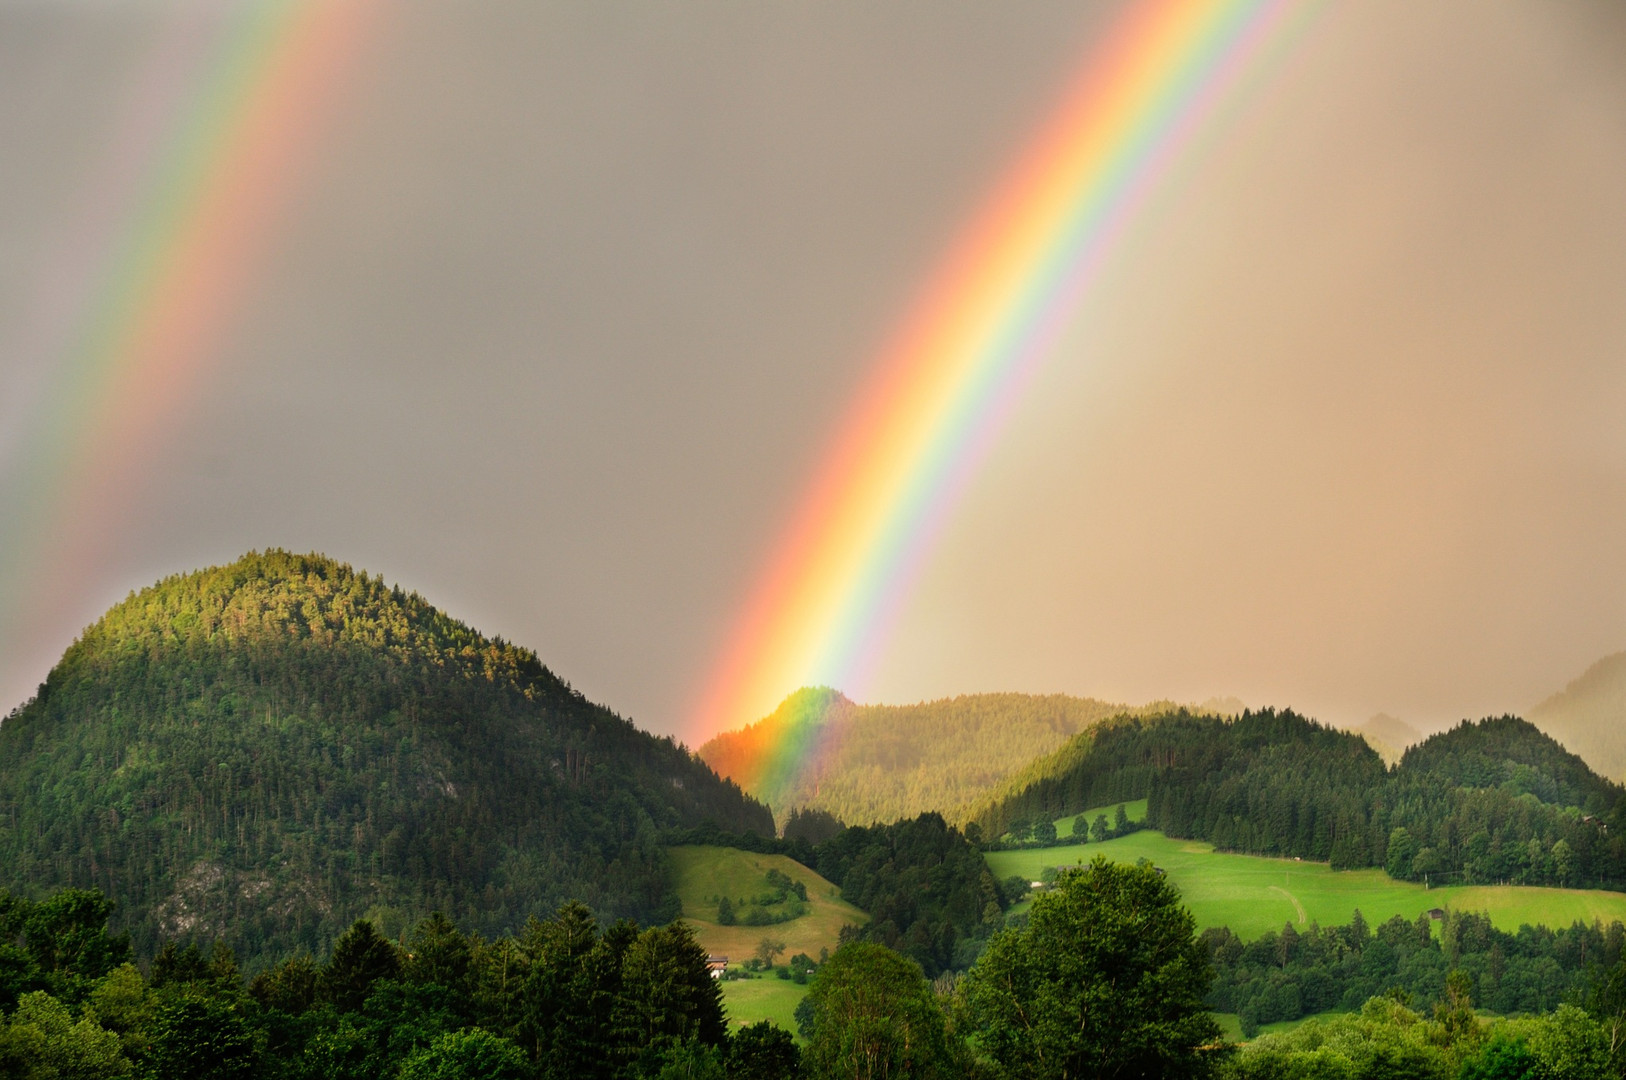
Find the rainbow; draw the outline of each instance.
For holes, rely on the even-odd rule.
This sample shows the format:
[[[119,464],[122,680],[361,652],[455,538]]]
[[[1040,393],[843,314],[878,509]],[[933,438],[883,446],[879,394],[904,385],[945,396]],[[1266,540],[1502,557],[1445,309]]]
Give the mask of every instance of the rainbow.
[[[0,448],[0,491],[12,511],[0,525],[0,591],[7,632],[23,625],[78,583],[114,542],[144,473],[167,444],[167,430],[196,394],[265,255],[277,221],[310,158],[337,79],[353,65],[374,0],[256,0],[228,7],[195,6],[166,14],[147,64],[120,96],[124,107],[106,157],[81,193],[76,227],[52,251],[21,349],[44,375],[28,403],[25,430]]]
[[[1229,95],[1309,15],[1311,5],[1283,0],[1151,0],[1131,7],[1087,62],[1048,123],[953,249],[876,364],[761,576],[688,723],[694,741],[755,721],[797,687],[822,684],[854,689],[874,663],[911,584],[965,486],[1154,189]],[[762,758],[734,777],[750,789],[751,775],[785,770],[784,757],[806,755],[819,741],[803,733],[782,753],[763,738]]]

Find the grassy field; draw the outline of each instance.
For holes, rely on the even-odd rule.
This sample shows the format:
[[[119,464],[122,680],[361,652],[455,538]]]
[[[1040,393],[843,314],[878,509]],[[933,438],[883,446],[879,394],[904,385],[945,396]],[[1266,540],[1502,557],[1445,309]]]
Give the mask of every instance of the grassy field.
[[[1088,809],[1080,814],[1074,815],[1054,820],[1058,837],[1064,838],[1075,834],[1075,822],[1081,821],[1085,832],[1098,815],[1105,815],[1110,825],[1115,819],[1116,808],[1120,803]],[[1147,799],[1141,799],[1123,803],[1128,820],[1135,822],[1144,821],[1147,809]]]
[[[1042,867],[1074,865],[1101,855],[1125,863],[1144,857],[1168,872],[1201,927],[1226,926],[1249,940],[1266,930],[1279,931],[1285,923],[1346,925],[1357,907],[1371,926],[1398,914],[1410,920],[1433,906],[1487,912],[1495,925],[1510,932],[1523,923],[1566,926],[1575,921],[1626,921],[1626,894],[1593,890],[1500,886],[1448,886],[1425,890],[1421,885],[1395,881],[1376,868],[1334,872],[1326,864],[1220,853],[1204,842],[1171,840],[1158,831],[1146,830],[1106,842],[1038,849],[987,853],[987,862],[997,878],[1018,874],[1037,881]]]
[[[1260,1025],[1258,1034],[1275,1034],[1290,1031],[1312,1019],[1329,1020],[1345,1014],[1337,1012],[1325,1012],[1320,1014],[1308,1015],[1294,1020],[1269,1023]],[[1212,1014],[1221,1027],[1224,1038],[1232,1042],[1245,1042],[1241,1031],[1240,1019],[1236,1014],[1222,1013]]]
[[[736,849],[708,846],[684,846],[669,849],[684,917],[708,952],[726,955],[736,964],[750,958],[763,938],[772,937],[787,946],[780,963],[801,952],[817,960],[821,949],[835,950],[842,924],[863,925],[869,918],[861,910],[839,899],[839,889],[810,869],[783,855],[761,855]],[[746,897],[763,891],[767,871],[773,868],[806,885],[809,912],[791,921],[769,926],[720,926],[716,921],[718,896]]]
[[[794,1018],[794,1010],[808,991],[808,985],[801,985],[769,975],[764,978],[744,980],[724,980],[721,985],[730,1026],[732,1028],[766,1019],[796,1036],[797,1028]]]

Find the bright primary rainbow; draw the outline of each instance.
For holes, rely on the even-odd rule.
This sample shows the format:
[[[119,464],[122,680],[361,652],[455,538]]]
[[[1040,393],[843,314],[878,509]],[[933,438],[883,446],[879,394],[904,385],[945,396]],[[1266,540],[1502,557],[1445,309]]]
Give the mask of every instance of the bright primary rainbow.
[[[690,724],[697,741],[760,719],[790,691],[807,684],[854,688],[876,658],[901,602],[963,487],[1093,284],[1133,216],[1228,91],[1306,15],[1310,5],[1282,0],[1152,0],[1132,7],[1086,64],[1061,106],[956,247],[875,367],[741,617]],[[764,728],[730,774],[747,788],[819,753],[819,736],[792,724],[777,734]]]
[[[0,480],[15,511],[0,527],[0,616],[14,627],[28,625],[35,611],[59,600],[115,541],[140,474],[166,442],[167,431],[214,362],[292,186],[315,146],[336,79],[351,66],[375,0],[248,0],[228,6],[181,8],[160,17],[148,65],[122,88],[123,111],[101,166],[86,179],[76,226],[56,245],[40,275],[35,324],[19,346],[44,374],[26,415],[30,427],[0,448]]]

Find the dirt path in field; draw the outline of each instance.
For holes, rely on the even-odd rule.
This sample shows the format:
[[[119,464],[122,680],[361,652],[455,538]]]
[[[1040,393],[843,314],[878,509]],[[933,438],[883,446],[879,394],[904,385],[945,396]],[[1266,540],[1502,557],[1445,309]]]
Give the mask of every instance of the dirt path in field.
[[[1297,897],[1282,887],[1271,885],[1269,889],[1279,893],[1291,901],[1298,913],[1298,923],[1302,925],[1307,922],[1307,915],[1304,907]]]

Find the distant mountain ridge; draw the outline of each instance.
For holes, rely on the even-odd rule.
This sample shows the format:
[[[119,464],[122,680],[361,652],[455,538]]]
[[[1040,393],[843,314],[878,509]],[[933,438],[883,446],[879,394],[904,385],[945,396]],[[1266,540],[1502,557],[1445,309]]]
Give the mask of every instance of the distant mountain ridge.
[[[121,921],[150,952],[156,935],[224,936],[248,960],[323,949],[352,920],[370,911],[388,927],[436,909],[490,934],[513,928],[569,898],[583,899],[605,916],[664,922],[679,910],[667,879],[661,829],[714,825],[769,834],[772,815],[669,739],[656,738],[574,691],[527,650],[480,634],[414,595],[323,556],[270,551],[225,566],[168,578],[116,605],[70,647],[36,696],[0,724],[0,886],[36,895],[63,886],[98,887],[119,900]]]
[[[1579,754],[1601,773],[1617,780],[1626,777],[1626,652],[1619,652],[1597,661],[1563,690],[1551,696],[1530,710],[1531,720],[1573,752]]]
[[[1069,695],[1002,693],[966,695],[910,705],[861,705],[830,688],[803,688],[791,695],[760,722],[712,737],[697,753],[722,776],[738,779],[751,795],[769,804],[782,819],[794,808],[822,809],[850,824],[889,822],[935,810],[951,822],[969,821],[972,807],[1028,765],[1108,717],[1152,712],[1173,707],[1164,701],[1139,708]],[[1242,710],[1236,699],[1214,699],[1214,711]]]
[[[1353,729],[1355,733],[1361,735],[1379,754],[1387,765],[1394,765],[1400,760],[1407,748],[1422,740],[1422,734],[1410,725],[1388,714],[1378,713],[1363,724]]]

